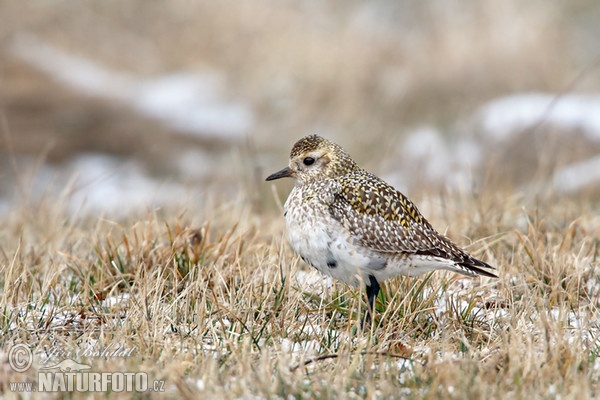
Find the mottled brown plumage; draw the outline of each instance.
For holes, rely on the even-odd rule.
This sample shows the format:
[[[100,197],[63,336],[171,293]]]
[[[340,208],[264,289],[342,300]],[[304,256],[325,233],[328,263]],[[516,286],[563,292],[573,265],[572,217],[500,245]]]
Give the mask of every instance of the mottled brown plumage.
[[[312,135],[299,140],[291,149],[289,166],[269,176],[267,180],[289,177],[296,178],[296,184],[284,206],[287,229],[292,248],[309,264],[323,272],[347,283],[356,285],[362,281],[366,286],[371,308],[379,290],[379,281],[401,274],[412,276],[438,269],[444,269],[470,276],[482,275],[496,278],[491,266],[474,258],[435,230],[406,196],[378,177],[360,168],[340,146],[317,135]]]

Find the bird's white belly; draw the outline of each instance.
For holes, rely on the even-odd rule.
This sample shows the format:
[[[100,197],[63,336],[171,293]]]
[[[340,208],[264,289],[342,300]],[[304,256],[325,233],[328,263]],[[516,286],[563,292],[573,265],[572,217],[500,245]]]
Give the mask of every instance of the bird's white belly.
[[[371,272],[372,266],[377,265],[383,266],[386,261],[369,250],[355,244],[350,234],[339,222],[329,215],[321,205],[314,205],[309,206],[305,205],[298,207],[286,207],[286,223],[289,241],[294,251],[301,256],[303,260],[323,273],[348,284],[356,286],[363,282],[368,282],[368,276]]]

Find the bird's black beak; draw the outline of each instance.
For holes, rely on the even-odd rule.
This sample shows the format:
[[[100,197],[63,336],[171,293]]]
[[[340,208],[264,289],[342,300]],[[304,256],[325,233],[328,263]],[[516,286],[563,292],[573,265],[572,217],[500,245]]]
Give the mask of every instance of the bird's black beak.
[[[269,181],[278,179],[286,177],[291,177],[292,175],[292,170],[288,167],[286,167],[281,170],[270,175],[266,178],[266,181]]]

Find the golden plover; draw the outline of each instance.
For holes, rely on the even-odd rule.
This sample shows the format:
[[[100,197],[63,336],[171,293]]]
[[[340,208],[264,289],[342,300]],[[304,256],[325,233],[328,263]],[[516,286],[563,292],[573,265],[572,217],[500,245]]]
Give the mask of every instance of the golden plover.
[[[383,180],[359,167],[346,151],[336,144],[317,135],[313,135],[302,138],[294,144],[290,154],[289,166],[267,177],[267,181],[288,177],[295,178],[296,183],[284,206],[284,214],[291,248],[308,264],[329,276],[354,286],[365,283],[369,306],[368,319],[373,311],[374,303],[380,289],[380,281],[399,275],[416,276],[439,269],[448,270],[472,277],[479,275],[495,277],[492,266],[471,256],[433,228],[408,198]]]

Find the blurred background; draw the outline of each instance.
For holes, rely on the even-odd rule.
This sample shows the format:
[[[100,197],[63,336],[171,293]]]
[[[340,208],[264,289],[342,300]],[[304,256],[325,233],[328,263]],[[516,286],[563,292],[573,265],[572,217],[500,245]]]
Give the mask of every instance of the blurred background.
[[[292,144],[305,134],[318,133],[340,143],[360,164],[411,195],[427,190],[494,190],[527,191],[563,196],[600,192],[600,6],[596,0],[483,1],[291,1],[184,1],[154,2],[139,0],[0,2],[0,215],[18,205],[35,204],[48,199],[64,200],[72,212],[100,214],[115,217],[212,195],[222,198],[249,197],[258,204],[273,196],[263,178],[284,166]]]

